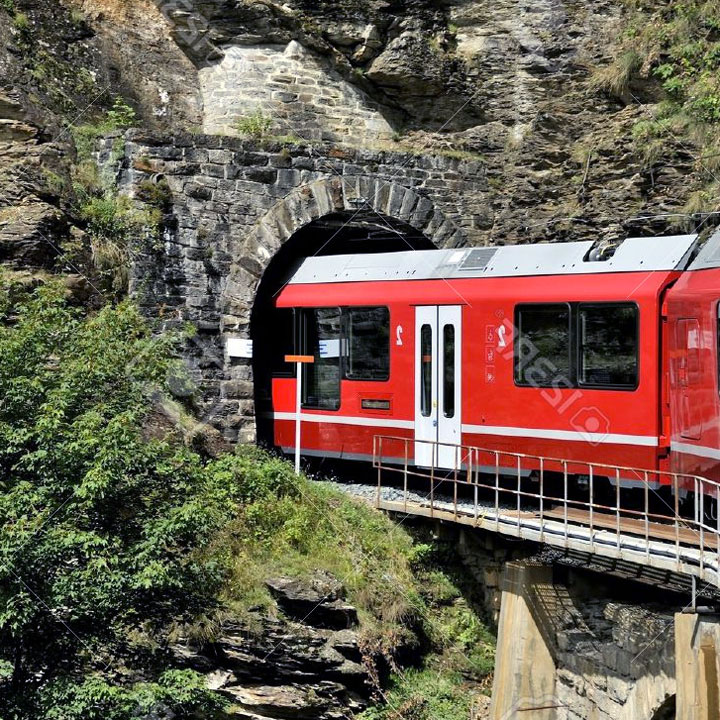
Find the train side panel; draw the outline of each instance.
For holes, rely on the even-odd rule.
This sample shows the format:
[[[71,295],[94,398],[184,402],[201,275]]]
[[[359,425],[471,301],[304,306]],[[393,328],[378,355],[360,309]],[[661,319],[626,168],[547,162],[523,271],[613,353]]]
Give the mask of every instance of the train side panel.
[[[660,387],[660,304],[663,291],[679,274],[656,272],[553,277],[527,277],[289,285],[279,297],[278,307],[313,307],[382,305],[390,308],[391,371],[388,382],[342,381],[340,406],[336,411],[304,409],[303,446],[309,454],[362,459],[371,457],[373,436],[380,434],[414,437],[415,354],[414,323],[416,305],[462,305],[463,324],[462,373],[462,442],[488,448],[576,460],[650,468],[658,467],[667,439],[663,426]],[[514,378],[515,309],[519,303],[614,303],[633,302],[638,308],[639,367],[637,387],[629,390],[566,387],[519,387]],[[274,380],[276,443],[287,449],[294,447],[295,379]],[[362,407],[363,398],[389,399],[390,407],[383,411],[370,411]]]
[[[668,293],[668,351],[665,368],[669,377],[672,426],[671,447],[671,468],[677,472],[699,475],[715,480],[720,480],[720,397],[718,392],[718,302],[720,298],[720,268],[685,272]]]

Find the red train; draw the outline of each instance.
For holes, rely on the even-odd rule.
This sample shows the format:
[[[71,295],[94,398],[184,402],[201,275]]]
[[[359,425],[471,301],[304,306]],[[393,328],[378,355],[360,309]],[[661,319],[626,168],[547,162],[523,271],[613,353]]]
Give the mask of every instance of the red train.
[[[719,366],[720,232],[700,247],[696,235],[626,239],[614,248],[595,247],[591,242],[492,247],[307,258],[276,299],[276,307],[294,311],[295,351],[316,358],[304,371],[302,453],[307,455],[370,461],[374,435],[390,435],[483,447],[548,457],[695,474],[720,480],[720,421]],[[280,373],[272,378],[274,442],[288,453],[294,450],[295,373]],[[414,465],[430,465],[430,445],[414,441]],[[436,466],[451,469],[455,461],[452,448],[438,450]]]

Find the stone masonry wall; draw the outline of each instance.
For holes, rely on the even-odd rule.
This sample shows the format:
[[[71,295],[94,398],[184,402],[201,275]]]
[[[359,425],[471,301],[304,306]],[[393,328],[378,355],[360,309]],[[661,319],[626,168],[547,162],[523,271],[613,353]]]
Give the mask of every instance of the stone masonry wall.
[[[321,58],[294,40],[285,45],[234,46],[227,49],[221,61],[203,68],[198,72],[204,107],[204,132],[227,135],[235,133],[237,121],[259,110],[273,121],[272,131],[278,134],[290,134],[309,140],[351,141],[356,145],[390,139],[394,130],[377,105],[363,91],[347,82]]]
[[[160,318],[166,328],[191,322],[198,329],[185,354],[203,394],[199,415],[220,429],[228,440],[252,441],[255,433],[251,360],[227,357],[227,339],[249,337],[250,316],[259,282],[273,255],[297,230],[332,212],[353,210],[352,200],[362,196],[375,211],[406,222],[440,247],[475,244],[480,236],[477,219],[481,214],[487,187],[482,162],[445,157],[342,149],[335,147],[268,144],[263,147],[234,138],[187,134],[169,138],[135,132],[128,133],[119,181],[125,192],[136,194],[141,183],[165,180],[172,195],[162,243],[149,244],[134,251],[130,291],[149,316]]]

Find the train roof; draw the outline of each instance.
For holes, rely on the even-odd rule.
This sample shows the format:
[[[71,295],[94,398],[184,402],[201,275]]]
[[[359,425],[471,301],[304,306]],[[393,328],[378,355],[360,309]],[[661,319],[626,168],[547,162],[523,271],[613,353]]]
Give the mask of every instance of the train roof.
[[[705,245],[688,269],[688,264],[696,248],[697,234],[666,236],[629,238],[620,243],[612,256],[605,260],[586,260],[594,244],[590,241],[563,243],[550,243],[437,250],[417,250],[404,252],[317,256],[306,258],[290,280],[290,284],[301,284],[401,280],[451,279],[465,278],[587,274],[695,269],[698,261],[704,262],[703,267],[720,267],[720,233],[716,233]]]

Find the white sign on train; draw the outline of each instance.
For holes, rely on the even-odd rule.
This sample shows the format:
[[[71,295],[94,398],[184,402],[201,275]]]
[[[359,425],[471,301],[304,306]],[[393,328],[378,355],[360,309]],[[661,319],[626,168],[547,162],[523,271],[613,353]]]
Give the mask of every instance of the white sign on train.
[[[319,356],[322,358],[334,358],[340,356],[340,339],[319,340]]]

